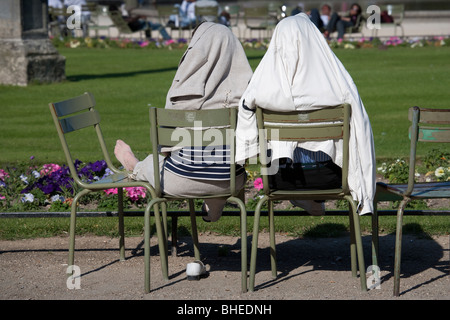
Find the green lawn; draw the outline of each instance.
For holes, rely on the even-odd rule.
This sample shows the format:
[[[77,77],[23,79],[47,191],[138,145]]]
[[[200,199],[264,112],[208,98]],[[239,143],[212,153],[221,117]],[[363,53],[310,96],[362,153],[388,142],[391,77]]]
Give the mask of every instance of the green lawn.
[[[65,164],[65,160],[48,108],[49,102],[63,100],[90,91],[95,95],[98,109],[102,117],[102,128],[108,146],[112,153],[116,139],[122,139],[129,143],[140,159],[150,151],[148,105],[164,107],[165,98],[183,52],[182,50],[172,50],[60,48],[60,53],[66,57],[66,81],[54,84],[34,84],[27,87],[0,86],[0,169],[8,163],[27,162],[32,155],[38,164],[51,163]],[[358,49],[352,50],[336,49],[336,53],[354,79],[371,120],[375,141],[377,159],[407,158],[409,149],[407,109],[413,105],[450,108],[450,86],[450,47],[429,47],[420,48]],[[276,230],[299,236],[336,236],[335,231],[342,233],[348,231],[348,217],[278,217]],[[11,239],[64,234],[68,228],[68,219],[28,218],[24,219],[3,219],[0,231],[0,239]],[[447,217],[406,217],[405,233],[428,234],[448,234],[449,226]],[[116,236],[117,218],[83,218],[78,225],[77,232]],[[238,234],[239,228],[235,218],[224,217],[219,224],[199,224],[199,229],[228,234]],[[85,162],[99,160],[101,155],[90,152],[90,136],[85,136],[76,140],[69,137],[70,144],[80,148],[82,153],[73,156]],[[143,226],[141,217],[127,218],[127,235],[141,235]],[[395,231],[395,217],[382,217],[379,222],[382,233],[390,233]],[[247,56],[252,67],[255,69],[265,52],[260,50],[247,50]],[[363,217],[361,221],[363,230],[370,233],[370,217]],[[189,230],[188,219],[181,219],[181,230]],[[266,219],[262,219],[262,228],[266,228]],[[419,151],[423,156],[430,147]],[[252,219],[248,219],[251,231]]]
[[[33,155],[38,163],[64,163],[63,155],[48,108],[49,102],[62,100],[89,91],[95,95],[99,111],[102,117],[102,127],[107,144],[112,152],[116,139],[120,138],[128,142],[141,158],[150,151],[149,134],[148,105],[163,107],[167,91],[175,73],[183,50],[172,50],[61,48],[60,53],[66,57],[66,82],[54,84],[34,84],[27,87],[0,86],[0,105],[2,113],[0,120],[0,165],[18,161],[26,161]],[[371,120],[375,141],[377,159],[404,157],[408,156],[407,119],[407,109],[415,105],[431,107],[449,107],[450,88],[450,47],[431,47],[420,48],[358,49],[352,50],[336,49],[336,53],[353,77]],[[89,152],[89,136],[70,142],[79,146],[82,152],[78,157],[82,161],[97,161],[100,155]],[[265,52],[260,50],[247,50],[248,59],[254,69]]]
[[[347,236],[349,231],[349,219],[345,216],[327,216],[323,217],[305,216],[280,216],[275,218],[275,230],[284,234],[297,237],[306,237],[315,238]],[[65,236],[69,227],[69,218],[2,218],[0,226],[0,240],[7,240],[24,239],[40,237]],[[447,235],[450,228],[450,221],[447,216],[404,216],[403,234],[414,234],[419,237],[429,238],[439,235]],[[83,217],[77,219],[77,235],[92,235],[118,237],[118,217]],[[197,225],[199,232],[210,232],[239,237],[240,231],[239,218],[226,216],[220,219],[218,223],[206,223],[197,218]],[[143,235],[144,226],[143,217],[125,217],[125,236],[130,237]],[[380,234],[395,234],[396,222],[396,216],[380,217]],[[179,217],[178,234],[182,236],[189,236],[191,228],[189,217]],[[371,216],[362,216],[360,220],[361,230],[364,235],[371,235]],[[260,226],[261,230],[268,230],[269,226],[267,217],[262,217]],[[253,232],[253,217],[248,217],[248,231]],[[156,229],[152,224],[151,230],[154,234]],[[169,233],[171,224],[169,219]]]
[[[425,47],[427,48],[390,48],[386,50],[337,50],[336,53],[353,77],[370,118],[373,130],[377,158],[388,158],[407,157],[409,153],[408,127],[409,123],[407,116],[408,107],[417,106],[435,108],[450,108],[449,100],[450,96],[450,79],[447,75],[450,71],[450,48]],[[434,146],[427,146],[425,150],[418,150],[421,155]]]

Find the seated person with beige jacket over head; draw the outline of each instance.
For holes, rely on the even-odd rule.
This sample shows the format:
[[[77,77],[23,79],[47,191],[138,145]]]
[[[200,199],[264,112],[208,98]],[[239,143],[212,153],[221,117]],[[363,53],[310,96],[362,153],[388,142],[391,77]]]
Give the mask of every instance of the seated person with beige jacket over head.
[[[237,107],[240,99],[252,75],[252,71],[240,42],[227,27],[216,23],[204,22],[195,29],[189,46],[181,59],[172,84],[167,95],[165,108],[189,110],[226,108]],[[184,157],[193,152],[192,147],[186,147],[165,157],[160,156],[161,182],[163,192],[176,197],[192,196],[201,198],[204,194],[222,194],[228,192],[230,188],[229,173],[229,162],[219,161],[211,163],[188,162],[191,160]],[[129,145],[118,139],[115,149],[115,155],[126,169],[133,172],[131,176],[137,180],[148,181],[154,185],[153,156],[149,155],[146,159],[139,161],[134,155]],[[226,201],[222,199],[206,199],[203,208],[208,214],[205,221],[216,221],[220,218]],[[236,174],[236,190],[242,189],[245,183],[245,171],[243,167],[238,167]]]

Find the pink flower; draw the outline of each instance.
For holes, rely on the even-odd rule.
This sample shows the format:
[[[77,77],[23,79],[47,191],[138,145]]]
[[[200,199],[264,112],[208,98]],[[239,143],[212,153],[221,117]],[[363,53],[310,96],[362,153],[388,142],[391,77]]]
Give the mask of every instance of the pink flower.
[[[254,183],[254,186],[258,191],[263,189],[263,182],[262,178],[257,178],[256,180],[255,178],[253,185]]]
[[[61,167],[59,165],[55,164],[45,164],[44,163],[43,168],[40,172],[41,175],[45,175],[50,174],[55,171],[59,170]]]
[[[112,188],[104,190],[106,194],[110,195],[112,194],[116,194],[118,193],[118,189],[116,188]]]
[[[145,198],[146,194],[146,189],[143,187],[131,187],[129,188],[125,188],[127,195],[132,201],[138,201],[140,197],[141,198]]]
[[[9,175],[5,170],[1,169],[0,170],[0,180],[4,180],[5,178],[9,177]]]

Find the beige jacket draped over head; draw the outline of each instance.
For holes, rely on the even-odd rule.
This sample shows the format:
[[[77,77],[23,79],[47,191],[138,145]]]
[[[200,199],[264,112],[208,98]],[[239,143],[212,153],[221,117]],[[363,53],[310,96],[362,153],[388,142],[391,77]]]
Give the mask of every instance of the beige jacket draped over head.
[[[241,44],[228,27],[223,25],[209,22],[205,22],[197,27],[188,48],[181,59],[172,84],[168,92],[166,102],[166,108],[191,110],[200,109],[213,109],[227,107],[237,107],[240,99],[252,75],[252,71]]]
[[[375,155],[372,131],[369,119],[352,78],[332,51],[320,32],[305,14],[301,13],[284,19],[278,23],[274,31],[268,50],[258,66],[240,102],[237,131],[237,147],[236,162],[242,162],[257,155],[258,151],[258,136],[255,112],[256,106],[267,109],[281,111],[310,110],[349,102],[352,109],[351,120],[348,182],[353,198],[358,201],[360,214],[372,212],[375,187]],[[314,151],[320,150],[326,152],[336,164],[342,166],[342,141],[327,140],[329,141],[307,143],[287,142],[269,142],[275,157],[293,157],[293,151],[298,146]]]

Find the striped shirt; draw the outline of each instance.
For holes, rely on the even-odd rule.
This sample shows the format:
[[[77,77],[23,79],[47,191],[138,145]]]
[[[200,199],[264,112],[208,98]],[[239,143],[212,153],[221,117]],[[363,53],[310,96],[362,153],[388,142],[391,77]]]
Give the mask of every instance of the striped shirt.
[[[296,163],[306,163],[323,162],[331,160],[331,157],[327,154],[321,151],[312,151],[298,147],[294,150],[294,157],[293,162]]]
[[[208,146],[206,147],[186,147],[176,151],[173,151],[171,155],[165,162],[165,169],[177,175],[191,179],[214,180],[219,180],[223,181],[230,180],[230,151],[229,146]],[[236,176],[244,173],[245,171],[243,167],[236,165]]]

